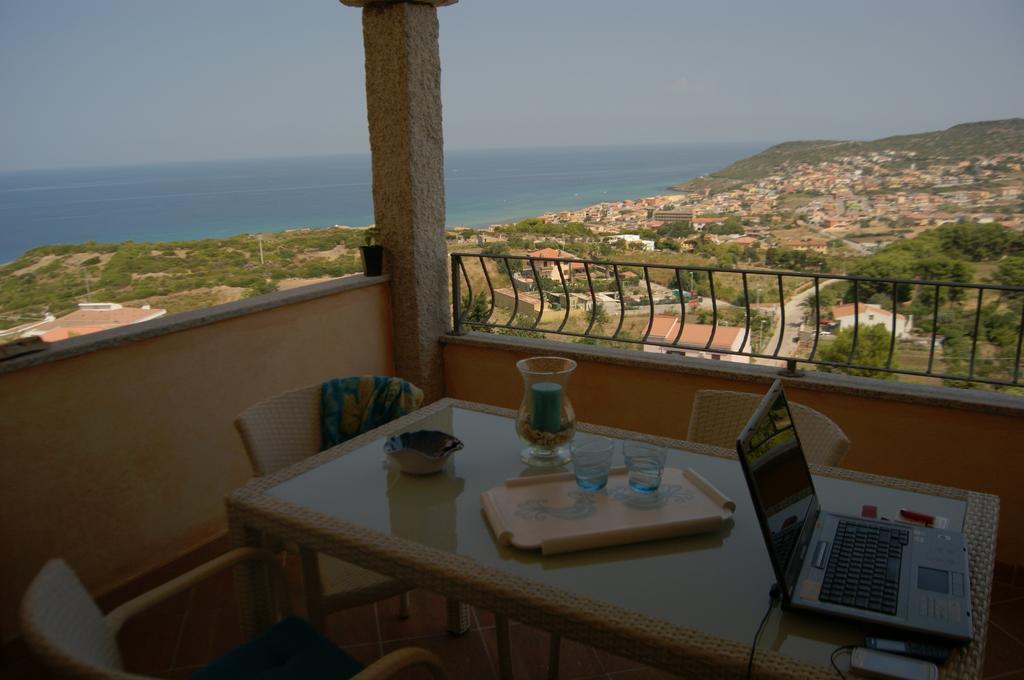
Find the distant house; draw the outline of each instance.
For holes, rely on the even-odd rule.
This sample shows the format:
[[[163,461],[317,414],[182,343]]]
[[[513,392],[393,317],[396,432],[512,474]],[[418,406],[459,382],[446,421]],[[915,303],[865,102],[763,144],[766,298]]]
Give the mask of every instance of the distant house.
[[[500,288],[495,290],[495,302],[496,306],[511,311],[515,309],[517,314],[527,314],[534,315],[540,311],[540,297],[534,294],[522,291],[515,291],[510,287]],[[516,302],[518,294],[518,306]]]
[[[703,231],[707,225],[724,224],[726,219],[725,217],[694,217],[691,222],[692,226],[695,231]]]
[[[855,323],[862,326],[882,325],[888,330],[892,329],[893,318],[892,313],[878,305],[867,303],[860,303],[855,312],[855,305],[851,303],[836,306],[832,308],[833,323],[831,331],[836,332],[844,328],[852,328]],[[905,339],[910,338],[913,316],[909,317],[896,313],[896,338]]]
[[[150,308],[147,304],[140,308],[127,308],[117,303],[91,302],[78,304],[80,308],[63,317],[50,319],[35,326],[22,335],[27,336],[38,336],[46,341],[51,342],[148,321],[165,315],[167,310]]]
[[[494,299],[496,307],[510,311],[516,309],[516,315],[525,315],[531,319],[541,311],[541,297],[536,291],[525,291],[520,288],[514,291],[510,286],[494,290]],[[593,299],[589,294],[570,292],[568,298],[569,309],[576,311],[590,312],[595,301],[607,311],[611,310],[618,314],[619,306],[618,300],[605,293],[597,293]],[[565,313],[566,297],[561,290],[544,291],[544,320],[548,320],[551,315],[560,316]],[[518,292],[518,306],[516,301]]]
[[[1018,184],[1006,184],[1001,191],[1001,197],[1010,199],[1015,198],[1024,194],[1024,185]]]
[[[547,258],[572,259],[577,259],[575,255],[569,252],[558,249],[550,248],[543,248],[527,253],[532,258],[540,259]]]
[[[585,265],[581,262],[560,263],[545,258],[551,258],[575,260],[580,259],[572,253],[558,249],[544,248],[527,253],[530,257],[540,261],[534,262],[537,269],[538,276],[545,277],[555,280],[560,280],[559,269],[559,264],[563,275],[571,281],[577,273],[584,274]],[[530,263],[523,261],[523,271],[532,275],[532,267]]]
[[[645,343],[643,348],[645,352],[660,353],[729,361],[737,363],[750,363],[747,356],[723,353],[723,351],[739,351],[743,340],[743,329],[738,327],[716,326],[687,322],[680,333],[680,318],[674,315],[664,315],[655,315],[649,327],[650,331],[647,339],[670,344],[675,343],[676,335],[680,336],[676,347],[671,348]],[[706,348],[713,329],[714,335],[710,347]]]
[[[644,250],[653,251],[655,248],[655,243],[653,240],[643,239],[637,234],[622,234],[608,240],[622,242],[628,245],[635,244],[639,244]]]
[[[598,293],[593,300],[590,295],[586,293],[574,293],[570,292],[568,298],[568,303],[569,309],[574,311],[589,312],[593,309],[595,300],[599,305],[605,306]],[[545,292],[545,316],[550,311],[558,311],[563,314],[566,304],[566,297],[563,292],[556,290]],[[612,299],[616,312],[618,309],[618,301]]]

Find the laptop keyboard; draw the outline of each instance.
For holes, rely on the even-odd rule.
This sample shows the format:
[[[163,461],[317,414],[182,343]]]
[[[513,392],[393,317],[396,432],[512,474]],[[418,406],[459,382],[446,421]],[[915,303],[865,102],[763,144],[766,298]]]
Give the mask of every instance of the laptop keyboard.
[[[910,533],[905,529],[864,524],[840,520],[826,567],[826,571],[819,597],[820,601],[894,615],[897,609],[902,549],[909,543]]]

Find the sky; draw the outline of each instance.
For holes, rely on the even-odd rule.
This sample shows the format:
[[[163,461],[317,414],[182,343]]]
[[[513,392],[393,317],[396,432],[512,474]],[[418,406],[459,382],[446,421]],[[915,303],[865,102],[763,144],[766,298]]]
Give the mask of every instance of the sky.
[[[821,138],[866,139],[945,128],[961,122],[1024,116],[1024,1],[921,0],[840,2],[819,0],[630,0],[465,0],[439,10],[445,143],[449,149],[744,141],[767,142]],[[0,0],[0,170],[9,170],[368,152],[360,11],[331,0]]]

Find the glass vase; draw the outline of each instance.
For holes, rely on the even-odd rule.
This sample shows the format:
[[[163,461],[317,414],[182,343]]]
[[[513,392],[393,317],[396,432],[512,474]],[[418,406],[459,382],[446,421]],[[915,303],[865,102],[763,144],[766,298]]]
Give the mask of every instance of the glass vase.
[[[558,357],[532,357],[516,363],[524,382],[524,395],[517,415],[516,429],[519,436],[528,446],[519,454],[522,462],[533,467],[556,467],[564,465],[571,459],[570,445],[575,433],[576,419],[567,391],[569,378],[577,365],[575,361]]]

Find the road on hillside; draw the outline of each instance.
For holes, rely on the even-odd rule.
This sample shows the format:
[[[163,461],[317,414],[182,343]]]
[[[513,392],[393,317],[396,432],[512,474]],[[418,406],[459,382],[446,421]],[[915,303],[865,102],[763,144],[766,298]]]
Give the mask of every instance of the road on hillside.
[[[869,255],[872,251],[864,245],[851,240],[848,238],[844,237],[840,239],[841,241],[859,255]],[[822,229],[807,225],[810,230],[826,240],[832,240],[836,237]]]
[[[772,354],[779,341],[780,333],[782,333],[782,343],[777,354],[781,357],[790,357],[795,355],[799,343],[798,338],[800,326],[803,318],[803,311],[800,306],[805,300],[814,296],[815,290],[813,285],[793,296],[785,305],[785,328],[780,328],[781,316],[776,314],[772,336],[761,351],[766,354]],[[784,366],[786,361],[782,360],[752,358],[752,363],[756,364],[774,366]],[[819,290],[838,281],[838,279],[831,279],[819,282]]]

